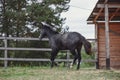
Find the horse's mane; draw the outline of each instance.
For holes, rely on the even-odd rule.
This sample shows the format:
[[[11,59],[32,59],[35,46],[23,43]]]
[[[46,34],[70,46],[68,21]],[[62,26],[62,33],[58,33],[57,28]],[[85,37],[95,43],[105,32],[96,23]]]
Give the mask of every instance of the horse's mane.
[[[44,25],[43,28],[56,34],[58,34],[58,32],[54,30],[51,26],[47,25]]]

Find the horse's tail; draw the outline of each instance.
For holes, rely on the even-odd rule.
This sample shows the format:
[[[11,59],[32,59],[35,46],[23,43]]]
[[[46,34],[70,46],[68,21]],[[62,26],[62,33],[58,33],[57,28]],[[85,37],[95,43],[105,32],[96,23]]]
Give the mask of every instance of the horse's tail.
[[[84,46],[85,51],[89,56],[91,53],[91,43],[86,40],[85,37],[82,36],[82,42]]]

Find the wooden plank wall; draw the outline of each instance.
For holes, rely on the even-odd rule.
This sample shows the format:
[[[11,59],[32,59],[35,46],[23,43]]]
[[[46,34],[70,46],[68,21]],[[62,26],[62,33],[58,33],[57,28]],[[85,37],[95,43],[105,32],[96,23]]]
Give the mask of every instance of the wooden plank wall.
[[[110,35],[110,62],[111,60],[110,64],[111,68],[119,69],[118,68],[120,69],[120,23],[111,23],[110,26],[110,33],[109,31]],[[105,31],[104,24],[99,24],[98,27],[98,55],[99,59],[98,57],[99,63],[99,68],[105,68],[106,64],[106,60],[105,47]]]
[[[106,64],[105,60],[106,60],[105,56],[106,58],[105,51],[105,29],[104,24],[99,24],[98,27],[98,56],[99,66],[100,70],[101,68],[105,68]]]

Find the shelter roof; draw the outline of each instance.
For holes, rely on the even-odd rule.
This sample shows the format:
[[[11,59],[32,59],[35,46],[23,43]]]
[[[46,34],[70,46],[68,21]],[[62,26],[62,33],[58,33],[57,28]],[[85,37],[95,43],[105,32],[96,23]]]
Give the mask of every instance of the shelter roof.
[[[98,1],[95,6],[92,12],[88,18],[87,21],[88,24],[93,24],[97,22],[105,22],[105,12],[104,14],[105,9],[104,11],[105,4],[108,4],[109,12],[109,22],[120,22],[120,0],[98,0]]]

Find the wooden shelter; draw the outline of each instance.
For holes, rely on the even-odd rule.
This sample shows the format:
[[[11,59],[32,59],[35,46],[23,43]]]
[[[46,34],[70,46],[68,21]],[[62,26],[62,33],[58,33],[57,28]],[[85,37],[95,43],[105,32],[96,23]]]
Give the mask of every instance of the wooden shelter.
[[[95,6],[92,12],[88,18],[87,21],[88,24],[95,24],[95,32],[97,40],[97,48],[98,50],[96,55],[97,55],[98,64],[98,68],[102,69],[103,68],[109,69],[112,68],[116,69],[120,69],[120,0],[98,0],[98,1]]]

